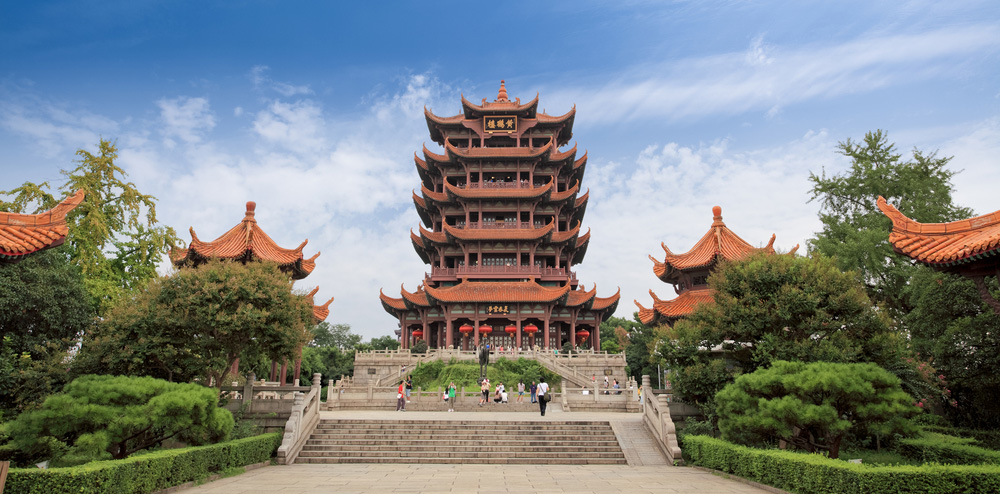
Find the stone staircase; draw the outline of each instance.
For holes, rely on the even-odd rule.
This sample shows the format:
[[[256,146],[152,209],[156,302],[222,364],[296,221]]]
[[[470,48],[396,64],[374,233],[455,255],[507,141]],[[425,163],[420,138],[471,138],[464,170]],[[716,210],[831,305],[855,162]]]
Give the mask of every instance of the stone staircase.
[[[296,463],[413,463],[464,464],[628,464],[611,424],[600,421],[525,421],[435,420],[411,421],[401,420],[322,419],[296,459]]]

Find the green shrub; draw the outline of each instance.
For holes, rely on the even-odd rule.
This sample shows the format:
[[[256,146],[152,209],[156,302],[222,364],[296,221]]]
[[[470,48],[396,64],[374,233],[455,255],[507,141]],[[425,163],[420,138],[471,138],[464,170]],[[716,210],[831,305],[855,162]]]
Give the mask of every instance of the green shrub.
[[[762,450],[738,445],[705,436],[687,436],[685,440],[684,457],[690,464],[722,471],[781,489],[799,493],[835,494],[839,493],[894,494],[943,494],[962,493],[983,494],[1000,492],[1000,466],[988,465],[947,465],[929,464],[925,465],[873,466],[854,464],[814,454],[777,450]]]
[[[972,438],[963,438],[937,433],[927,433],[922,437],[916,438],[902,439],[897,447],[900,453],[905,457],[926,462],[934,462],[948,464],[995,464],[1000,465],[1000,452],[976,446],[972,444],[976,440]]]
[[[930,425],[923,425],[922,430],[929,432],[935,432],[954,436],[974,438],[980,447],[995,450],[1000,450],[1000,431],[994,430],[973,429]]]
[[[415,387],[420,387],[424,390],[435,390],[439,388],[446,388],[450,382],[454,382],[459,389],[464,385],[469,392],[478,387],[479,371],[479,363],[454,361],[448,362],[437,360],[420,364],[411,374]],[[532,381],[538,382],[541,376],[545,376],[550,386],[557,387],[560,380],[558,375],[550,371],[534,360],[522,358],[511,360],[502,357],[491,362],[488,368],[488,377],[492,383],[503,382],[509,391],[515,390],[518,380],[523,380],[527,388]]]
[[[120,460],[100,461],[73,467],[46,469],[10,469],[4,493],[17,494],[57,494],[68,493],[87,494],[120,493],[124,494],[153,492],[177,485],[206,478],[212,474],[227,472],[244,466],[267,461],[273,456],[281,442],[281,434],[274,433],[211,445],[178,449],[157,451]]]

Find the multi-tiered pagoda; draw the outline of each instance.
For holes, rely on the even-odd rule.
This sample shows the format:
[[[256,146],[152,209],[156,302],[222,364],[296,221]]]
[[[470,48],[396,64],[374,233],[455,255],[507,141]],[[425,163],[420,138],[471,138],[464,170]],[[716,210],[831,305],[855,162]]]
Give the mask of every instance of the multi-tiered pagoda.
[[[189,228],[192,239],[186,249],[172,249],[169,254],[171,260],[177,268],[196,267],[213,259],[223,259],[245,264],[249,262],[264,261],[276,263],[281,270],[295,280],[305,279],[314,269],[319,252],[309,258],[304,258],[303,249],[309,240],[304,241],[295,249],[282,248],[261,229],[255,218],[256,203],[252,201],[246,203],[246,211],[242,221],[213,241],[206,242],[199,239],[193,228]],[[330,313],[329,306],[335,299],[331,298],[323,305],[313,305],[313,322],[318,323],[326,319]],[[287,361],[281,365],[280,379],[277,374],[277,365],[273,361],[270,380],[279,379],[283,386],[285,382]],[[299,348],[293,377],[298,381],[301,367],[301,348]],[[306,296],[311,304],[318,291],[318,286]],[[232,372],[236,374],[236,364]]]
[[[401,290],[401,299],[380,294],[384,309],[398,319],[404,349],[424,338],[431,348],[467,348],[487,342],[498,348],[558,348],[568,342],[600,349],[599,324],[615,311],[620,296],[598,297],[595,286],[586,291],[571,268],[583,260],[591,233],[579,234],[588,196],[579,192],[587,157],[576,158],[576,147],[559,151],[571,139],[575,108],[561,116],[551,116],[537,110],[538,98],[522,104],[519,98],[511,101],[502,80],[496,100],[475,105],[462,97],[462,113],[444,118],[424,110],[431,139],[445,149],[440,155],[425,148],[414,160],[422,184],[412,197],[423,224],[410,236],[416,252],[432,269],[415,291]]]
[[[676,321],[693,313],[697,305],[714,302],[714,290],[708,286],[708,276],[722,258],[730,261],[742,259],[755,252],[763,251],[769,254],[775,254],[773,246],[775,239],[774,234],[764,248],[755,248],[730,230],[723,221],[721,207],[715,206],[713,210],[713,222],[708,232],[688,252],[674,255],[664,243],[660,243],[665,252],[665,260],[661,262],[651,256],[654,274],[663,282],[672,284],[678,296],[671,300],[662,300],[652,290],[648,291],[654,300],[652,308],[643,307],[638,301],[634,301],[639,310],[639,320],[647,325],[660,324],[673,325]],[[797,244],[788,254],[794,253],[797,249]]]

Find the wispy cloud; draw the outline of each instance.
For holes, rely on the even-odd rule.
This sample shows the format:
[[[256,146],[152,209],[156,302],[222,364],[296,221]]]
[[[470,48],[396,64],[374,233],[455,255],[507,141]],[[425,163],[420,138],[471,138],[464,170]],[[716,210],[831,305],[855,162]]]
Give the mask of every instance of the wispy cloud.
[[[309,95],[314,93],[308,85],[295,85],[284,82],[272,80],[268,75],[270,68],[264,65],[253,66],[250,72],[249,77],[255,89],[262,90],[266,89],[271,90],[285,97],[289,97],[299,95]]]
[[[620,77],[600,87],[552,88],[558,106],[569,106],[574,101],[594,119],[617,122],[639,119],[676,119],[753,111],[778,112],[781,107],[805,101],[866,92],[934,77],[947,77],[973,53],[979,58],[985,55],[995,55],[1000,47],[1000,29],[995,24],[946,28],[922,33],[873,36],[830,45],[784,46],[765,43],[763,35],[755,37],[745,51],[625,69]]]
[[[205,132],[211,131],[216,125],[215,118],[211,110],[207,99],[199,97],[179,97],[171,99],[162,99],[156,102],[160,110],[160,115],[164,125],[162,130],[167,147],[174,147],[171,138],[176,137],[187,143],[196,143],[201,141]]]

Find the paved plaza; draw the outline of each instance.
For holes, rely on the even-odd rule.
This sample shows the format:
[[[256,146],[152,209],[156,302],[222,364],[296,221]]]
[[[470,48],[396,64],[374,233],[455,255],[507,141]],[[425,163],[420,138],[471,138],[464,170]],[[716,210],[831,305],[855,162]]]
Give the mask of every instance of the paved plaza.
[[[482,421],[507,420],[604,420],[612,422],[630,465],[582,465],[578,466],[552,465],[337,464],[296,464],[284,466],[267,466],[233,477],[218,480],[181,491],[185,493],[269,494],[280,493],[425,493],[585,493],[679,493],[718,494],[763,493],[769,491],[694,468],[668,466],[659,450],[650,447],[651,439],[642,430],[642,414],[608,413],[565,413],[555,410],[542,418],[537,413],[483,412],[476,413],[358,411],[340,412],[321,412],[323,418],[395,419],[411,421],[417,430],[421,422],[445,419]]]

